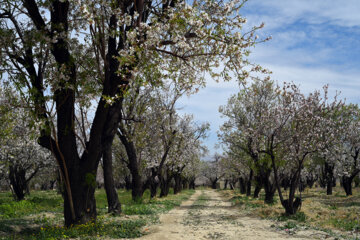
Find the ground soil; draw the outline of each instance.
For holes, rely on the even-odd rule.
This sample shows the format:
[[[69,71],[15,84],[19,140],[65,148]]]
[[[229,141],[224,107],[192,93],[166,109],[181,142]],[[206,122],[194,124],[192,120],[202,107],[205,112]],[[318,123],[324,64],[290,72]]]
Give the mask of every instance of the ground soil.
[[[144,240],[181,240],[204,239],[222,239],[227,240],[254,239],[294,239],[299,240],[304,239],[337,239],[329,235],[325,232],[309,229],[299,229],[295,232],[283,228],[279,228],[277,222],[248,216],[241,211],[228,200],[215,190],[196,190],[189,200],[183,202],[181,206],[172,210],[169,212],[160,216],[160,223],[145,228],[144,231],[146,235],[137,239]]]

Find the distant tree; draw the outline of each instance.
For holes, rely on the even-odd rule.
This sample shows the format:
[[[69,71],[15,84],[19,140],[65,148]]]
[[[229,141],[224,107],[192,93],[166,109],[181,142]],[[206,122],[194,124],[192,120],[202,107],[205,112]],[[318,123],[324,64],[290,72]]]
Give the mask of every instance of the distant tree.
[[[29,194],[29,183],[42,168],[48,167],[53,160],[51,157],[51,153],[37,144],[36,139],[36,133],[30,130],[29,123],[29,112],[22,108],[21,102],[17,101],[16,96],[9,95],[0,89],[1,94],[0,105],[0,113],[1,123],[4,125],[1,132],[0,145],[0,166],[1,175],[7,178],[14,197],[17,200],[23,200],[26,194]]]
[[[202,161],[202,166],[201,173],[207,178],[208,178],[211,183],[211,187],[216,190],[218,181],[223,177],[225,173],[221,167],[221,164],[220,164],[222,156],[220,154],[216,153],[213,156],[213,157],[212,161]]]

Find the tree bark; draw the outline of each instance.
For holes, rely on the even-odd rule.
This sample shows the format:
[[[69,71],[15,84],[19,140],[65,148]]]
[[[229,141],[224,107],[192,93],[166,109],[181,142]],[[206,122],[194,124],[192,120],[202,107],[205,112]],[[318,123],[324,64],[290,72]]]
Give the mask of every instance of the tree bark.
[[[177,173],[178,174],[174,174],[175,185],[174,188],[174,194],[176,194],[180,192],[181,192],[182,188],[182,186],[181,181],[182,183],[181,175]]]
[[[227,178],[224,183],[224,190],[227,189],[228,182]]]
[[[255,175],[255,184],[256,182],[253,196],[255,198],[259,198],[259,194],[262,188],[262,184],[263,186],[261,178],[258,174],[256,177]]]
[[[114,183],[113,173],[112,160],[112,148],[110,144],[103,150],[103,168],[104,182],[106,193],[108,205],[108,213],[119,214],[121,213],[121,205],[119,201],[117,192]]]
[[[190,181],[189,185],[189,189],[194,189],[195,191],[195,178],[191,178]]]
[[[25,178],[25,174],[26,174],[25,170],[21,168],[22,167],[15,164],[10,164],[9,169],[9,177],[10,183],[14,198],[17,201],[23,200],[25,196],[27,187],[26,179]]]
[[[218,178],[214,178],[216,179],[212,179],[211,182],[211,188],[213,189],[217,189],[217,184]]]
[[[246,192],[246,196],[250,196],[251,194],[251,188],[253,175],[253,171],[251,168],[250,172],[249,179],[248,177]]]
[[[131,180],[131,176],[125,176],[124,180],[125,182],[125,189],[127,190],[131,190],[132,188]]]
[[[334,166],[330,164],[327,162],[325,162],[325,178],[327,191],[327,195],[332,195],[333,182],[334,176]]]
[[[160,193],[160,197],[165,197],[169,194],[170,184],[172,178],[168,176],[161,176],[160,179],[161,179],[160,184],[161,191]]]
[[[352,182],[353,178],[352,177],[344,176],[342,178],[342,185],[344,190],[346,194],[346,196],[348,196],[352,195]]]
[[[239,181],[240,193],[243,194],[247,193],[246,192],[246,185],[244,180],[241,176],[239,179]]]
[[[143,184],[141,176],[139,170],[138,161],[135,147],[133,142],[129,141],[128,140],[127,138],[118,131],[118,135],[126,150],[126,151],[128,158],[128,167],[132,176],[132,199],[135,201],[140,201],[143,195]]]
[[[158,181],[157,172],[153,167],[151,170],[151,175],[149,181],[150,181],[149,185],[150,189],[150,198],[152,198],[156,197],[158,185]]]

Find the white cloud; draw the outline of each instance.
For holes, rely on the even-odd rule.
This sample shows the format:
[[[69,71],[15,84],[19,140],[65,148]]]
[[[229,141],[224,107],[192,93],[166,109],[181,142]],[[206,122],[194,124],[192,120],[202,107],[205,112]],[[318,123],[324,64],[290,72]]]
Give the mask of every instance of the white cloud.
[[[257,14],[250,15],[249,19],[257,15],[260,16],[261,21],[265,21],[272,28],[276,28],[285,24],[291,24],[299,20],[311,24],[315,24],[330,23],[337,26],[350,27],[360,26],[360,5],[358,0],[348,0],[344,1],[334,0],[326,0],[328,1],[320,0],[254,0],[249,1],[245,9],[250,9]]]

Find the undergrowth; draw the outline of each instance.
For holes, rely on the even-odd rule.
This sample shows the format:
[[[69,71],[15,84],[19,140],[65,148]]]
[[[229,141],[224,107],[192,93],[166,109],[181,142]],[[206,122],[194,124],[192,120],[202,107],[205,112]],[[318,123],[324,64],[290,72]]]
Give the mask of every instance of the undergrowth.
[[[144,226],[158,222],[158,215],[168,211],[175,207],[180,205],[182,201],[189,198],[194,192],[194,190],[185,190],[179,194],[175,195],[170,195],[164,198],[157,198],[150,200],[148,191],[145,192],[142,200],[135,202],[131,200],[131,191],[118,190],[119,199],[122,205],[122,214],[119,216],[113,216],[107,213],[107,202],[104,190],[97,190],[95,195],[97,206],[97,211],[99,216],[96,222],[92,222],[67,228],[63,227],[63,218],[62,207],[63,201],[60,195],[53,191],[34,191],[24,200],[17,202],[12,200],[9,193],[0,193],[0,239],[37,239],[41,240],[50,239],[70,239],[75,238],[84,239],[115,238],[133,238],[142,236]]]

